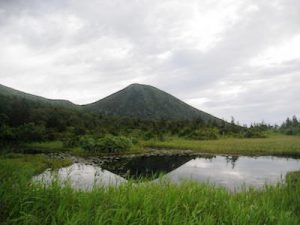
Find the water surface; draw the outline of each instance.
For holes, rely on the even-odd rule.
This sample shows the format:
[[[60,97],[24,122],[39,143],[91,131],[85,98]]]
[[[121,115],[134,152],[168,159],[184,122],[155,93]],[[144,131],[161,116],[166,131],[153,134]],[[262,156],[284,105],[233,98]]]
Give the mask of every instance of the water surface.
[[[275,184],[284,181],[286,174],[291,171],[300,170],[300,159],[284,158],[266,156],[253,158],[254,157],[231,157],[217,156],[211,159],[197,158],[189,161],[166,175],[171,181],[178,182],[188,179],[199,181],[204,181],[224,186],[230,189],[235,189],[244,186],[262,187],[266,184]]]
[[[127,181],[122,177],[111,172],[103,169],[97,166],[89,165],[81,163],[75,163],[68,167],[62,168],[57,171],[46,170],[45,172],[33,178],[34,181],[40,181],[46,184],[48,184],[55,180],[63,184],[68,183],[73,187],[77,189],[87,190],[91,189],[96,186],[108,186],[112,185],[116,186]]]
[[[95,186],[100,185],[104,186],[117,185],[126,182],[127,179],[146,178],[155,180],[158,174],[164,173],[163,177],[173,182],[179,183],[185,180],[190,180],[202,182],[209,182],[214,184],[223,186],[231,190],[238,189],[243,186],[260,188],[266,184],[275,184],[279,182],[283,182],[287,173],[291,171],[300,170],[300,159],[265,156],[258,157],[214,156],[207,157],[191,156],[168,155],[164,156],[147,156],[118,159],[99,165],[89,165],[76,163],[69,167],[63,168],[54,173],[48,170],[33,179],[38,180],[42,180],[47,183],[51,182],[55,177],[62,181],[68,180],[74,188],[86,189],[90,189]]]

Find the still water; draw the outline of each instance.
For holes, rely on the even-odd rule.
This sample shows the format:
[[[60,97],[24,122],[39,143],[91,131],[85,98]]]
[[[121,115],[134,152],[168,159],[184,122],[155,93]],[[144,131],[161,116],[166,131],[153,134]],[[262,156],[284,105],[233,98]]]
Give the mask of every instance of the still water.
[[[55,178],[61,181],[69,181],[74,188],[85,189],[90,189],[95,186],[101,185],[103,186],[118,185],[127,181],[127,179],[146,178],[156,180],[158,174],[163,174],[162,179],[165,178],[173,182],[179,183],[185,180],[190,180],[202,182],[209,182],[214,184],[223,186],[231,190],[237,189],[243,186],[247,187],[251,186],[259,188],[267,184],[275,184],[279,182],[283,182],[286,174],[290,171],[300,170],[300,159],[274,157],[268,156],[257,157],[213,156],[209,157],[168,155],[169,156],[146,156],[130,158],[116,159],[100,165],[89,165],[80,163],[76,163],[68,167],[62,168],[55,172],[49,170],[35,177],[34,180],[42,181],[48,183]]]
[[[105,170],[100,167],[96,166],[79,163],[75,163],[68,167],[61,168],[57,171],[46,170],[45,172],[33,178],[34,181],[41,181],[46,184],[50,184],[53,180],[58,181],[62,184],[68,183],[73,187],[77,189],[85,190],[89,190],[96,186],[102,186],[119,185],[127,180],[109,171]]]

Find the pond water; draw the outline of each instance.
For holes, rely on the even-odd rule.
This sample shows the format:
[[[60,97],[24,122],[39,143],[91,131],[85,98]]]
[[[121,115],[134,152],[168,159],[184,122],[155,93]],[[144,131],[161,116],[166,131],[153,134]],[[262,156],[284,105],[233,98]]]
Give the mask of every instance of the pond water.
[[[102,186],[119,185],[127,180],[109,171],[105,170],[100,167],[81,163],[75,163],[68,167],[61,168],[57,171],[46,170],[45,172],[33,178],[33,181],[40,181],[46,184],[50,184],[54,180],[61,182],[62,184],[69,183],[73,187],[77,189],[85,190],[89,190],[96,186]]]
[[[163,174],[161,178],[165,178],[173,182],[179,183],[185,180],[192,180],[202,182],[209,182],[217,185],[221,185],[231,190],[237,189],[243,186],[251,186],[259,188],[267,184],[274,184],[284,181],[286,174],[290,171],[300,170],[300,159],[273,157],[269,156],[255,157],[218,156],[202,157],[198,156],[178,155],[168,155],[164,156],[147,156],[117,159],[96,165],[89,165],[80,163],[76,163],[69,167],[59,169],[57,172],[46,171],[38,176],[34,177],[34,180],[42,180],[45,182],[51,182],[55,177],[62,181],[69,180],[73,187],[83,189],[89,189],[96,185],[101,185],[105,186],[112,185],[118,185],[124,182],[128,179],[145,178],[155,181],[159,174]]]

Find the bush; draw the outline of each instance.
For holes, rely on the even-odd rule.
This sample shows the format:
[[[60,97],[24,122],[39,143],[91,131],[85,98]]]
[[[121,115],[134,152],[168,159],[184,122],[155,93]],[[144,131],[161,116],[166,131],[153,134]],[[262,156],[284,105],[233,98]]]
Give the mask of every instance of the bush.
[[[45,127],[40,125],[36,125],[33,123],[29,123],[21,126],[16,129],[16,135],[18,140],[25,142],[37,142],[46,140],[47,136]]]
[[[192,132],[188,137],[192,139],[199,140],[214,140],[218,139],[219,130],[216,128],[202,128],[204,129],[199,129]]]
[[[64,147],[71,148],[79,146],[80,142],[79,144],[79,137],[77,131],[78,131],[77,128],[72,127],[68,127],[66,132],[65,132],[61,138],[63,143]]]
[[[72,135],[68,136],[64,138],[63,137],[62,143],[63,141],[63,146],[69,148],[71,148],[76,147],[80,145],[79,138],[79,137],[75,135]]]
[[[4,126],[0,127],[0,140],[3,142],[16,142],[17,140],[16,132],[16,128],[12,128],[8,126]]]
[[[38,142],[42,141],[47,140],[47,133],[45,127],[40,125],[36,125],[33,123],[29,123],[23,125],[16,128],[7,126],[2,126],[0,129],[0,139],[4,142],[15,142],[13,143],[20,142]]]
[[[178,134],[179,137],[187,137],[191,136],[193,132],[196,132],[191,128],[185,128],[181,130]]]
[[[85,150],[92,152],[114,153],[123,152],[131,149],[132,145],[133,145],[131,139],[121,136],[117,136],[107,135],[107,136],[100,138],[96,139],[92,137],[88,136],[83,136],[80,141],[80,146]]]
[[[95,148],[95,142],[96,142],[94,138],[90,136],[86,135],[81,137],[79,143],[81,148],[82,147],[84,150],[89,151],[93,151]]]
[[[143,139],[147,141],[148,140],[156,138],[155,137],[154,133],[149,131],[147,132],[145,132],[143,136]]]
[[[267,137],[265,133],[261,131],[257,130],[249,129],[244,133],[243,137],[246,138],[265,138]]]
[[[284,130],[284,133],[287,135],[291,136],[296,135],[300,135],[300,128],[296,127],[291,127],[293,128],[288,128]]]

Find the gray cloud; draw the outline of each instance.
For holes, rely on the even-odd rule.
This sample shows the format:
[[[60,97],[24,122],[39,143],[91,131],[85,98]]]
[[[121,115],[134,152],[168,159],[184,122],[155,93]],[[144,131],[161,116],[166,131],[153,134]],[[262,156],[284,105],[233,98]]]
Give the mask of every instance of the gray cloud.
[[[229,120],[231,115],[242,123],[257,121],[280,122],[287,116],[300,113],[299,84],[300,78],[300,2],[296,0],[283,0],[269,1],[265,0],[227,1],[223,0],[205,1],[192,0],[185,3],[179,0],[151,1],[92,0],[88,2],[77,0],[62,0],[46,1],[30,0],[26,1],[20,0],[0,1],[0,83],[25,91],[51,98],[64,98],[83,104],[97,100],[133,82],[148,83],[163,89],[197,107]]]

